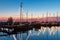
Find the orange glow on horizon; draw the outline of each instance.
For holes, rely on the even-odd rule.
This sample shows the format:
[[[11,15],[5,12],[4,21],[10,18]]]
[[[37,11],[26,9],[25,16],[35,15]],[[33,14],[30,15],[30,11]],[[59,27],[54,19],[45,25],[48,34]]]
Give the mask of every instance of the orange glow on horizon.
[[[14,19],[20,19],[20,16],[0,16],[0,20],[6,19],[4,20],[6,20],[10,17],[12,17]],[[30,19],[39,18],[35,16],[34,17],[29,16],[28,19]],[[27,17],[25,16],[23,16],[22,19],[27,19]]]
[[[14,21],[19,21],[20,20],[20,16],[0,16],[0,21],[7,21],[9,17],[12,17]],[[32,16],[34,17],[29,16],[28,19],[29,20],[33,19],[34,22],[35,20],[38,21],[44,21],[45,19],[45,22],[47,17],[42,17]],[[48,21],[51,21],[56,20],[56,17],[48,17]],[[26,15],[25,17],[24,15],[22,19],[26,21],[27,19]]]

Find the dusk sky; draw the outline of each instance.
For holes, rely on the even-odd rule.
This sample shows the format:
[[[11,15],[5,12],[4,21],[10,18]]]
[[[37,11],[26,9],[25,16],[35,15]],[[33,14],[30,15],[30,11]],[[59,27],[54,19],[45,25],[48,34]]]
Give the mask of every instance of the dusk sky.
[[[11,17],[17,18],[15,17],[19,17],[20,9],[20,4],[22,1],[23,9],[23,15],[25,15],[25,14],[28,10],[29,17],[32,13],[34,17],[35,15],[36,17],[39,16],[39,17],[44,14],[45,17],[47,13],[48,12],[50,16],[53,16],[55,13],[55,17],[58,10],[58,14],[60,14],[60,0],[0,0],[0,18],[4,17],[8,17],[6,18],[13,16]]]

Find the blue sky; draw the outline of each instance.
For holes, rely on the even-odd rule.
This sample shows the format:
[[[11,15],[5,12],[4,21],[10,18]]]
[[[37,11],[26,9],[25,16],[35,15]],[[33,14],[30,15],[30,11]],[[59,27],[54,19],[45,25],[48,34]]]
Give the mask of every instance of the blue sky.
[[[21,2],[23,2],[23,12],[24,16],[25,14],[28,9],[29,16],[32,12],[34,14],[32,15],[39,16],[43,14],[46,15],[47,11],[50,15],[51,13],[53,17],[54,12],[56,16],[57,10],[59,14],[60,12],[60,0],[0,0],[0,16],[19,16],[19,7]]]

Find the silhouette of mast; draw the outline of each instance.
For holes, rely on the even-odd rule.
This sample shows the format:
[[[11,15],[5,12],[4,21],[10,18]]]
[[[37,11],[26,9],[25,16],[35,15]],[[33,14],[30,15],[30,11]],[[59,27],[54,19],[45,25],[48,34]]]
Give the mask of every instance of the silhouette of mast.
[[[46,18],[46,22],[48,22],[48,13],[47,11]]]
[[[26,17],[26,22],[28,22],[28,12],[27,10]]]
[[[38,15],[38,22],[40,18]]]
[[[55,13],[53,13],[53,19],[55,17]],[[52,20],[55,22],[55,19]]]
[[[33,18],[33,14],[31,12],[31,23],[33,20],[32,21]]]
[[[42,14],[42,18],[44,18],[44,14]],[[45,22],[45,20],[41,21],[44,22]]]
[[[20,8],[20,22],[22,22],[22,3],[21,1]]]
[[[57,13],[57,23],[58,21],[58,11]]]

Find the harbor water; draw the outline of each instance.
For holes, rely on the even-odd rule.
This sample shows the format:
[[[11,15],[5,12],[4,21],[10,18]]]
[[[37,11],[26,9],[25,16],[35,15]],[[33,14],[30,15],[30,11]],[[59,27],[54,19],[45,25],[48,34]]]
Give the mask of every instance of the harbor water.
[[[38,28],[34,28],[30,30],[24,32],[20,32],[16,34],[13,34],[9,35],[3,32],[0,32],[0,40],[60,40],[60,27],[54,27],[54,26],[50,28],[48,27],[44,27]]]

